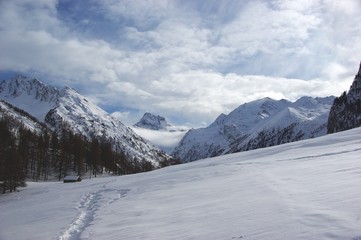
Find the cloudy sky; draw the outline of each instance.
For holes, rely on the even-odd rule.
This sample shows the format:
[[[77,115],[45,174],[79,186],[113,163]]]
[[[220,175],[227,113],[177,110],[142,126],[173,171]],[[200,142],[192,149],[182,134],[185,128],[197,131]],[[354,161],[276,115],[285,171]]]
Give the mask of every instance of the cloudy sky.
[[[50,85],[72,87],[95,102],[109,112],[120,117],[125,123],[134,124],[146,110],[161,115],[176,124],[189,124],[196,127],[211,123],[221,113],[227,113],[243,103],[264,97],[294,100],[304,95],[315,96],[339,95],[350,86],[361,60],[361,0],[222,0],[51,0],[0,0],[0,76],[4,78],[18,72],[36,77]]]

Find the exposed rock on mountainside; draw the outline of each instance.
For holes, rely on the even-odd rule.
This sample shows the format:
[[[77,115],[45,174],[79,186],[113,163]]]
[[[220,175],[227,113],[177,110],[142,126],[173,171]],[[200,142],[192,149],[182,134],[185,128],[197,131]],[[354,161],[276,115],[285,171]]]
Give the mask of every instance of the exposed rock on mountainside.
[[[134,128],[139,129],[145,129],[157,131],[176,132],[183,132],[187,131],[188,128],[184,126],[176,126],[169,123],[167,121],[165,118],[159,115],[155,115],[151,113],[147,112],[143,116],[137,123],[133,125]]]
[[[140,120],[140,121],[133,125],[136,127],[137,127],[154,130],[164,130],[171,126],[166,120],[164,117],[147,112],[143,116]]]
[[[359,70],[356,75],[352,84],[347,94],[345,91],[340,97],[336,98],[332,107],[330,111],[328,122],[328,126],[327,127],[328,133],[332,133],[346,130],[361,126],[361,62],[360,65]]]

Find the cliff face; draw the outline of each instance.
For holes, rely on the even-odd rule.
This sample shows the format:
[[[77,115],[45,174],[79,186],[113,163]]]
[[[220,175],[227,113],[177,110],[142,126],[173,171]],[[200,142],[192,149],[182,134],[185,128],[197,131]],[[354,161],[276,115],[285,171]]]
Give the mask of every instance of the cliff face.
[[[359,70],[356,75],[354,80],[348,92],[344,92],[340,97],[336,98],[332,107],[331,108],[328,121],[327,132],[332,133],[346,130],[354,128],[361,126],[361,62],[360,65]]]

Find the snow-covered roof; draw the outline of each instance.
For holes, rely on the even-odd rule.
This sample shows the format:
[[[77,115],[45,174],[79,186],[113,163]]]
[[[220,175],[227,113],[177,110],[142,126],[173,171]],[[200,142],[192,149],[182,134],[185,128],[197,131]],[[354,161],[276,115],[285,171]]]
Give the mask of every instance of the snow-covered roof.
[[[81,177],[74,175],[76,176],[72,175],[67,175],[69,176],[66,176],[65,175],[64,180],[72,181],[76,181]]]

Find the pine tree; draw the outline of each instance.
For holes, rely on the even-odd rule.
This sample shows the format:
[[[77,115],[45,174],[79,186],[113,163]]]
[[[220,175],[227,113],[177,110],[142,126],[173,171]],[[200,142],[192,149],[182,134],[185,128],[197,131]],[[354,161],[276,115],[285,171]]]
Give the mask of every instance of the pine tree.
[[[74,136],[73,147],[74,161],[73,170],[75,173],[76,171],[78,175],[81,176],[84,174],[84,167],[86,152],[86,142],[80,135],[76,135]]]
[[[92,173],[95,177],[99,171],[98,166],[100,166],[100,160],[101,158],[100,153],[100,148],[99,143],[97,139],[93,139],[91,143],[90,150],[89,152],[88,150],[88,156],[89,162],[93,172]]]

